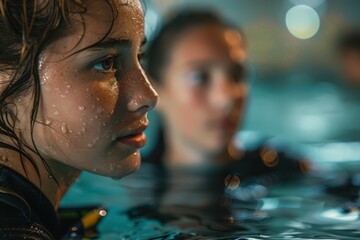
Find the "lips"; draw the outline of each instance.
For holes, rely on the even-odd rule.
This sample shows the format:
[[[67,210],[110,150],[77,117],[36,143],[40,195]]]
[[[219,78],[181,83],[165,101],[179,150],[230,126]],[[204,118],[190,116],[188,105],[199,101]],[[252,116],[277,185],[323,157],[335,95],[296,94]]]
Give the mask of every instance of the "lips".
[[[123,137],[117,138],[116,141],[124,144],[129,145],[134,147],[139,148],[143,147],[146,143],[146,139],[147,141],[145,134],[142,132],[132,135],[130,135]]]
[[[142,147],[146,144],[146,140],[147,140],[146,136],[144,133],[145,129],[147,128],[148,124],[144,124],[140,126],[139,126],[133,130],[127,133],[122,136],[118,137],[115,138],[115,142],[121,143],[127,145],[137,148],[141,148]]]

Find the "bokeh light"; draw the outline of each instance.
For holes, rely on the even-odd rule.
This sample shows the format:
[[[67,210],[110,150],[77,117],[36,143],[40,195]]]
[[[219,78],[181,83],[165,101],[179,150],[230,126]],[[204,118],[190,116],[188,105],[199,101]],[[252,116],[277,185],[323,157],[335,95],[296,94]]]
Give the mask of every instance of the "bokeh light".
[[[289,10],[286,15],[286,25],[290,33],[297,38],[302,39],[307,39],[313,37],[318,31],[320,27],[320,20],[319,16],[316,11],[312,8],[306,5],[297,5]]]

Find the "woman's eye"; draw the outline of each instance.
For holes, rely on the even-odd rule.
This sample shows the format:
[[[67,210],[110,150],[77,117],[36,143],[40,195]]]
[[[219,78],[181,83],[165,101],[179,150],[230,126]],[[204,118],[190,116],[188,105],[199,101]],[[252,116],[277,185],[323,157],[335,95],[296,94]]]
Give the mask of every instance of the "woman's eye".
[[[95,69],[99,71],[108,73],[110,72],[114,72],[116,71],[115,64],[115,58],[113,57],[109,57],[93,65],[94,69]]]
[[[203,85],[208,85],[209,82],[211,77],[209,72],[205,70],[195,70],[190,73],[190,79],[191,83],[196,85],[200,85],[205,86]]]

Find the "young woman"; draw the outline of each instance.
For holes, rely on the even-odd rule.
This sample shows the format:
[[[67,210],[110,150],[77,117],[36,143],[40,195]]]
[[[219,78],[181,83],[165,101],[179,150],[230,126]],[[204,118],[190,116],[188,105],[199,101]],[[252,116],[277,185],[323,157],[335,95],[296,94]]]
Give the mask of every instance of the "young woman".
[[[243,116],[247,94],[247,85],[245,81],[245,63],[246,57],[244,39],[239,30],[229,25],[212,12],[192,11],[184,10],[164,24],[155,38],[149,46],[149,55],[147,68],[149,75],[161,97],[158,109],[161,114],[164,125],[164,139],[149,157],[150,161],[158,161],[167,166],[205,166],[227,162],[233,158],[228,151],[239,123]]]
[[[145,144],[146,138],[143,132],[148,124],[146,113],[156,105],[158,96],[147,80],[139,63],[144,36],[143,27],[143,10],[139,0],[126,1],[114,0],[65,0],[61,1],[53,0],[12,1],[0,0],[0,98],[1,110],[0,128],[0,235],[7,239],[49,239],[58,238],[56,210],[63,195],[82,170],[88,171],[115,178],[119,178],[136,170],[140,163],[139,148]]]

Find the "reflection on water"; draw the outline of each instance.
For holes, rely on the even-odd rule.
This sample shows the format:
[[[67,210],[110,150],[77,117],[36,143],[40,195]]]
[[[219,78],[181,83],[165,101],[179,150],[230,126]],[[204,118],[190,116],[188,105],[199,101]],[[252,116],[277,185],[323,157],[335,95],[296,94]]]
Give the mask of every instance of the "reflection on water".
[[[100,203],[108,205],[108,214],[98,226],[99,239],[240,239],[360,239],[359,178],[355,170],[360,164],[351,164],[349,169],[331,168],[327,167],[312,174],[304,174],[303,167],[296,168],[290,158],[285,163],[279,162],[275,169],[265,171],[255,160],[247,171],[245,165],[238,164],[219,169],[187,169],[164,171],[151,165],[144,164],[139,172],[119,181],[114,181],[110,179],[89,174],[84,174],[63,201],[63,206]],[[256,172],[249,172],[256,165]]]

